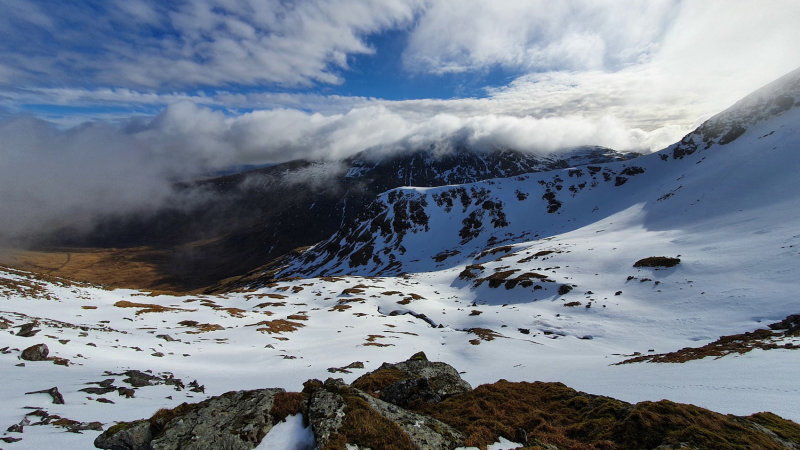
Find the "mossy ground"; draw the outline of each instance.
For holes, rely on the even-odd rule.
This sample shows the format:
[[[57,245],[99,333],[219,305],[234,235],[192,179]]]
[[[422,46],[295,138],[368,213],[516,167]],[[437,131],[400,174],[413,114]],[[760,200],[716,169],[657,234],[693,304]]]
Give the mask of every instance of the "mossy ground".
[[[453,396],[438,404],[417,404],[412,406],[416,411],[436,418],[463,432],[467,437],[465,445],[484,448],[502,436],[511,440],[519,439],[522,430],[529,444],[550,444],[560,448],[595,449],[654,448],[660,445],[676,446],[687,445],[693,448],[729,448],[733,449],[760,448],[764,449],[783,448],[773,439],[742,418],[716,413],[699,407],[662,400],[658,402],[644,402],[634,405],[608,397],[596,396],[578,392],[560,383],[513,383],[502,380],[490,385],[483,385],[470,392]],[[750,419],[790,441],[799,442],[800,426],[770,414],[764,414]]]

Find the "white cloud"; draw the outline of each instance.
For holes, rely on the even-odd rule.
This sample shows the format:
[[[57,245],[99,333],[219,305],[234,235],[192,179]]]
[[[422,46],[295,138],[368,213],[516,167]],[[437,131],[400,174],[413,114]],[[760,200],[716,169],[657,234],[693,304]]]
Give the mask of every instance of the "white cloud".
[[[432,3],[421,17],[410,38],[404,57],[407,67],[413,71],[439,73],[477,70],[497,65],[513,71],[530,70],[591,70],[619,67],[646,59],[657,46],[676,6],[675,0],[650,0],[614,1],[580,0],[565,2],[538,0],[521,1],[441,0]]]
[[[34,5],[22,2],[0,2],[0,35],[0,54],[26,75],[13,79],[18,84],[54,85],[59,84],[79,86],[87,82],[109,86],[150,88],[269,84],[304,86],[320,83],[341,83],[339,72],[348,68],[347,56],[373,53],[364,38],[372,33],[409,24],[422,5],[422,0],[375,0],[367,3],[344,0],[312,0],[301,2],[286,2],[278,0],[197,0],[174,4],[138,0],[134,2],[107,2],[98,9],[78,4],[52,4],[45,12]]]

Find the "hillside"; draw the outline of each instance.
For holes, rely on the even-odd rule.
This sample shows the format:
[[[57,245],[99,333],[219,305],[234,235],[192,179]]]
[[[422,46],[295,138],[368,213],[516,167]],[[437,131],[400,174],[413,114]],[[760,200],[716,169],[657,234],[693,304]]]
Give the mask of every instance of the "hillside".
[[[36,238],[36,244],[26,251],[12,250],[0,251],[0,262],[22,268],[119,287],[157,289],[183,292],[203,288],[226,278],[243,274],[299,247],[309,246],[326,238],[358,217],[381,192],[401,186],[440,186],[549,170],[576,164],[622,160],[637,156],[599,147],[583,147],[552,155],[534,155],[508,150],[479,151],[459,147],[451,149],[426,149],[388,154],[369,150],[341,161],[292,161],[259,169],[177,185],[173,203],[159,210],[100,218],[91,230],[64,229]],[[136,274],[130,277],[110,276],[106,269],[110,265],[120,272]]]

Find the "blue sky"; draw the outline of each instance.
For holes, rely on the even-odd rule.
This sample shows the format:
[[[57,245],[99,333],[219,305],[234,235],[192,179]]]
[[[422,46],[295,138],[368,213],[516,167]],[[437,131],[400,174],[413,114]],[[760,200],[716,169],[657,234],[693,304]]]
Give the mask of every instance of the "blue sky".
[[[162,198],[175,178],[191,178],[230,167],[279,162],[297,158],[338,159],[368,149],[397,150],[466,144],[476,149],[508,148],[545,154],[580,145],[602,145],[621,150],[654,151],[680,139],[701,122],[757,88],[800,66],[800,2],[796,0],[213,0],[160,1],[156,0],[0,0],[0,190],[8,212],[12,202],[22,206],[14,214],[42,221],[26,205],[41,204],[40,210],[86,211],[133,207]]]
[[[183,100],[234,117],[256,111],[287,109],[327,115],[347,114],[362,106],[383,107],[403,115],[454,114],[464,120],[486,112],[515,118],[575,117],[592,121],[612,117],[630,134],[604,143],[630,148],[655,149],[741,96],[800,64],[800,52],[793,43],[799,39],[800,6],[793,0],[576,0],[553,2],[540,0],[487,2],[479,0],[303,0],[199,0],[175,2],[140,0],[62,2],[54,0],[0,2],[0,114],[6,117],[31,114],[66,128],[88,121],[125,122],[129,117],[154,116]],[[652,118],[654,107],[665,114]]]

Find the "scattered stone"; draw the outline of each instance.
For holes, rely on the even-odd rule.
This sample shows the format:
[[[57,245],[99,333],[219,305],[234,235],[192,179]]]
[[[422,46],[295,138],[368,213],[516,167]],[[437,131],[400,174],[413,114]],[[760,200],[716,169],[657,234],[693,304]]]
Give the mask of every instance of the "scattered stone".
[[[188,384],[190,392],[194,392],[199,393],[204,393],[205,391],[204,385],[200,385],[197,381],[198,380],[194,380]]]
[[[9,436],[5,437],[0,438],[0,440],[1,440],[7,443],[13,443],[22,440],[22,438],[17,438]]]
[[[157,384],[161,380],[157,377],[137,370],[129,370],[123,373],[128,377],[123,380],[123,382],[127,383],[136,388],[154,385]]]
[[[166,334],[159,334],[161,335],[156,335],[157,338],[163,339],[168,342],[179,342],[180,340],[172,338],[170,335]]]
[[[361,361],[356,361],[346,366],[337,368],[327,368],[328,372],[333,373],[347,373],[345,374],[353,373],[348,369],[363,369],[364,365]]]
[[[135,390],[131,388],[122,387],[118,387],[120,388],[117,388],[118,395],[121,396],[128,398],[133,398],[135,395]]]
[[[37,334],[41,330],[35,329],[34,331],[34,327],[38,324],[35,322],[30,322],[32,323],[23,324],[20,328],[16,335],[16,336],[21,337],[31,337]]]
[[[52,388],[45,390],[34,391],[25,393],[26,395],[31,394],[35,394],[42,393],[49,394],[52,398],[53,404],[64,404],[65,402],[63,397],[61,393],[59,392],[57,387],[52,387]]]
[[[84,392],[95,395],[104,395],[110,392],[116,391],[118,389],[113,386],[103,386],[99,387],[93,387],[83,388],[78,391]]]

